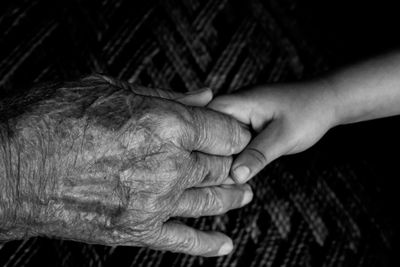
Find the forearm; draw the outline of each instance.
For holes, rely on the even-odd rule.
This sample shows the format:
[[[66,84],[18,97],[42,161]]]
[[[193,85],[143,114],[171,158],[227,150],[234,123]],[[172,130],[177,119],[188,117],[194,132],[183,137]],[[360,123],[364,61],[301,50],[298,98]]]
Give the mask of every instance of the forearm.
[[[332,95],[332,99],[336,121],[335,125],[345,124],[391,116],[400,114],[400,53],[392,53],[392,54],[369,60],[337,72],[331,75],[327,78]]]
[[[16,239],[21,238],[21,233],[15,231],[15,214],[12,213],[15,209],[15,188],[17,187],[18,181],[13,179],[9,179],[13,171],[11,167],[10,160],[10,148],[8,140],[8,125],[0,122],[0,241],[12,239]]]

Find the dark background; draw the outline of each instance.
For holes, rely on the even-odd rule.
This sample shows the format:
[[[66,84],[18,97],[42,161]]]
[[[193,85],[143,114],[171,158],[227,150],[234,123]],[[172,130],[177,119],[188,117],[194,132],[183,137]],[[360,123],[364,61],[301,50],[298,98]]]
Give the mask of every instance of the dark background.
[[[2,97],[27,90],[34,84],[47,81],[74,79],[86,74],[101,72],[147,86],[166,88],[184,92],[208,85],[218,94],[227,93],[249,85],[292,81],[310,78],[369,57],[399,49],[400,11],[395,1],[302,1],[298,0],[206,1],[195,0],[141,1],[108,0],[98,1],[66,0],[8,1],[0,2],[0,93]],[[396,184],[399,177],[399,117],[335,128],[329,132],[316,146],[304,153],[279,159],[265,169],[252,183],[256,195],[254,201],[247,207],[224,216],[187,221],[201,229],[218,229],[231,235],[236,245],[235,251],[231,256],[211,259],[125,247],[112,248],[46,238],[34,238],[0,245],[0,266],[115,266],[197,266],[203,264],[217,266],[399,266],[396,255],[399,239],[399,195]]]

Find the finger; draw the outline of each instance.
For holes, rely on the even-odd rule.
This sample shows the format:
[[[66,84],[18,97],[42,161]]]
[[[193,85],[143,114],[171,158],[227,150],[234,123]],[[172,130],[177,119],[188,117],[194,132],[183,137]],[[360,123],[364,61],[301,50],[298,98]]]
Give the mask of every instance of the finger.
[[[248,128],[230,116],[211,110],[203,108],[193,108],[193,139],[191,143],[192,147],[188,148],[191,150],[195,150],[214,155],[229,156],[233,154],[236,154],[243,150],[248,143],[251,137],[251,135]]]
[[[265,167],[269,163],[285,153],[286,148],[288,145],[282,132],[278,121],[272,121],[260,134],[253,139],[243,152],[239,154],[232,165],[232,169],[231,174],[233,179],[239,183],[245,183]]]
[[[183,217],[194,217],[218,215],[223,214],[230,210],[242,207],[250,202],[254,196],[249,185],[245,184],[241,185],[229,185],[187,189],[180,198],[172,216]]]
[[[238,120],[247,125],[251,124],[251,116],[253,104],[251,100],[247,100],[245,96],[237,94],[233,94],[231,95],[227,95],[219,96],[213,99],[206,107],[214,110],[231,116]]]
[[[232,177],[228,176],[225,180],[222,181],[221,185],[229,185],[236,184],[236,183]]]
[[[213,96],[212,90],[209,88],[206,88],[195,91],[189,92],[183,95],[177,97],[172,100],[174,100],[181,103],[182,104],[190,106],[205,106],[212,100]]]
[[[160,248],[172,251],[194,255],[205,256],[205,257],[222,256],[230,253],[233,249],[233,244],[231,239],[227,236],[218,232],[208,232],[197,230],[180,223],[171,221],[164,224],[162,227],[160,238],[162,239]]]
[[[192,152],[191,155],[193,161],[191,165],[196,166],[198,173],[199,177],[195,177],[195,178],[189,186],[200,187],[218,185],[223,184],[228,178],[231,167],[232,161],[232,157],[228,156],[217,156],[213,155],[205,154],[201,152]]]
[[[181,103],[185,105],[194,106],[205,106],[212,100],[213,96],[212,90],[209,88],[205,88],[194,91],[191,91],[186,93],[182,93],[176,92],[169,90],[157,89],[141,87],[137,87],[135,91],[143,95],[149,96],[153,96],[162,98],[176,101]]]
[[[176,101],[186,105],[197,106],[205,106],[212,100],[213,94],[211,88],[205,88],[198,90],[185,93],[173,92],[175,91],[154,88],[150,88],[139,85],[133,84],[126,81],[122,81],[105,75],[95,75],[91,78],[100,78],[115,86],[129,90],[136,94],[141,94],[139,95],[158,97],[162,98]]]

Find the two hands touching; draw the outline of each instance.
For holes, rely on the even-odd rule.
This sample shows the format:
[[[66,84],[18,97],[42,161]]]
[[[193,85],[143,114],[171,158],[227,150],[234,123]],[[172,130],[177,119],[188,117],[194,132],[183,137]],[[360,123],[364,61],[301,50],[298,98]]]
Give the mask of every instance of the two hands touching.
[[[333,93],[329,87],[319,83],[310,82],[293,84],[262,86],[253,88],[242,92],[216,97],[207,107],[228,115],[249,126],[255,132],[255,136],[242,152],[238,156],[232,164],[231,176],[238,183],[245,183],[270,163],[281,156],[298,153],[307,149],[317,142],[328,130],[336,125],[335,116],[335,108],[333,98]]]
[[[300,114],[300,110],[293,110],[288,97],[272,89],[260,89],[214,99],[210,90],[186,94],[140,87],[103,76],[92,76],[79,81],[52,85],[33,90],[27,95],[3,100],[1,107],[0,141],[2,149],[0,156],[0,230],[1,241],[25,237],[43,235],[107,245],[125,245],[142,246],[203,256],[218,256],[230,253],[233,248],[232,240],[222,233],[200,231],[170,219],[177,217],[196,217],[222,214],[232,209],[242,207],[250,202],[253,196],[252,190],[245,182],[259,171],[270,161],[288,151],[288,147],[278,147],[274,155],[270,153],[271,147],[277,145],[294,147],[290,134],[303,131],[307,116],[316,112],[309,107],[308,114]],[[246,166],[251,169],[245,178],[237,174],[238,166]],[[250,142],[251,134],[246,123],[261,134]],[[232,165],[233,155],[241,153]]]
[[[250,127],[257,134],[235,160],[232,165],[231,177],[238,183],[244,183],[252,177],[272,161],[282,156],[301,152],[309,148],[322,138],[327,131],[336,126],[397,115],[400,114],[400,52],[395,52],[368,60],[309,81],[281,84],[274,84],[263,86],[258,86],[242,92],[216,97],[207,107],[229,115]]]
[[[0,240],[11,240],[26,237],[42,235],[108,245],[132,245],[205,256],[217,256],[229,254],[233,248],[232,240],[222,233],[200,231],[173,220],[176,217],[195,217],[220,214],[245,205],[251,201],[253,194],[246,182],[270,162],[283,155],[301,152],[316,143],[328,130],[337,125],[400,114],[400,56],[396,55],[361,64],[322,79],[309,82],[263,86],[213,99],[210,89],[188,95],[139,87],[102,76],[92,76],[76,82],[55,84],[35,90],[27,95],[1,100],[0,107]],[[252,138],[249,128],[256,133]]]
[[[208,91],[193,95],[186,95],[160,90],[144,88],[102,76],[92,76],[79,81],[52,85],[35,89],[27,95],[4,100],[1,104],[0,150],[0,241],[40,235],[52,236],[92,243],[111,245],[143,246],[159,249],[206,256],[224,255],[232,251],[233,245],[231,239],[222,233],[200,231],[169,219],[176,217],[195,217],[222,214],[232,209],[241,207],[251,201],[253,195],[250,187],[245,184],[237,185],[228,177],[233,155],[242,151],[251,138],[248,130],[231,117],[202,107],[211,100],[212,94]]]

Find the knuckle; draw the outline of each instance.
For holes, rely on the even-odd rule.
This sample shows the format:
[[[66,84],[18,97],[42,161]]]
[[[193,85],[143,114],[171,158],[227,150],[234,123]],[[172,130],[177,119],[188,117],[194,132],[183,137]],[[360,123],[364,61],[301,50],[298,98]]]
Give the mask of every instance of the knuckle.
[[[196,161],[195,166],[196,171],[195,172],[195,176],[197,183],[204,182],[210,178],[210,171],[209,164],[206,162],[205,162],[204,158]]]
[[[186,159],[181,161],[178,172],[177,176],[180,180],[179,181],[176,185],[180,187],[181,189],[185,189],[197,184],[200,182],[202,177],[205,172],[205,168],[204,167],[200,162],[196,153],[191,153],[189,157],[190,157],[190,159]]]
[[[206,196],[206,198],[204,206],[205,209],[212,214],[220,213],[224,211],[224,204],[222,199],[217,192],[218,191],[212,188],[205,188]]]
[[[202,183],[206,184],[209,183],[214,183],[218,184],[225,180],[228,176],[230,172],[232,164],[233,158],[231,157],[226,156],[222,157],[218,156],[216,156],[209,159],[209,165],[207,168],[207,173],[203,177]]]
[[[210,138],[209,131],[210,127],[207,125],[209,122],[205,113],[204,115],[204,110],[198,108],[196,109],[193,108],[192,116],[193,134],[193,139],[196,144],[196,147],[202,147],[208,142],[211,137]]]
[[[147,125],[151,132],[157,135],[161,138],[165,140],[175,140],[185,134],[188,127],[188,121],[189,120],[185,119],[187,111],[181,110],[174,105],[167,105],[161,101],[158,101],[151,106],[151,107],[147,109],[145,113],[141,119],[142,124]]]
[[[185,227],[179,230],[179,233],[176,233],[176,235],[164,234],[166,233],[162,232],[157,236],[159,236],[153,243],[165,250],[176,252],[185,252],[191,254],[195,254],[199,250],[200,244],[199,237],[195,234],[188,228]]]
[[[189,193],[191,194],[195,194],[188,198],[184,198],[179,204],[179,208],[182,212],[183,213],[191,216],[192,217],[196,218],[201,216],[203,212],[204,206],[206,202],[202,197],[202,195],[195,191]]]
[[[268,160],[266,155],[263,152],[256,148],[248,148],[247,151],[247,153],[257,161],[259,165],[263,166],[267,164]]]
[[[176,139],[179,136],[181,136],[184,130],[186,125],[185,125],[184,121],[182,121],[178,114],[169,113],[169,114],[164,115],[163,114],[159,120],[159,131],[160,137],[164,138],[162,139],[172,140]]]
[[[164,250],[174,251],[174,247],[176,242],[177,237],[171,236],[166,234],[162,227],[159,227],[148,233],[145,239],[143,239],[146,244],[146,246],[153,249]]]
[[[162,211],[159,204],[158,204],[156,199],[150,198],[145,194],[138,194],[133,204],[131,205],[133,209],[140,211],[141,211],[137,216],[139,221],[142,221],[147,222],[150,218],[161,216],[160,211]]]
[[[152,245],[159,244],[162,239],[162,231],[161,227],[156,227],[158,228],[155,228],[150,231],[146,232],[142,239],[146,240],[149,245]]]
[[[189,167],[191,172],[187,172],[191,175],[190,179],[190,183],[193,184],[197,184],[208,178],[210,171],[209,164],[207,161],[206,157],[200,153],[191,153],[192,159],[192,160]]]
[[[224,179],[229,175],[231,168],[233,160],[233,157],[229,156],[231,157],[224,157],[223,161],[222,162],[221,173],[221,177]]]
[[[243,147],[242,141],[241,134],[240,134],[242,130],[240,125],[232,118],[227,118],[227,128],[229,129],[229,133],[231,133],[229,139],[230,137],[230,144],[231,154],[235,154],[239,148]]]
[[[187,235],[186,233],[186,237],[184,240],[181,244],[181,246],[182,250],[195,255],[200,246],[200,244],[198,236],[194,234],[188,233]]]
[[[214,214],[219,214],[224,211],[224,205],[222,199],[216,195],[215,190],[211,188],[204,188],[199,191],[195,192],[191,192],[197,195],[191,198],[192,203],[181,203],[181,207],[187,208],[188,207],[190,208],[190,216],[196,218],[204,215],[205,214],[213,215]]]
[[[145,226],[137,226],[133,227],[128,225],[119,225],[115,227],[107,229],[107,234],[98,237],[102,240],[102,243],[109,245],[125,245],[127,244],[141,246],[148,246],[157,243],[157,229],[153,224],[148,224]]]

